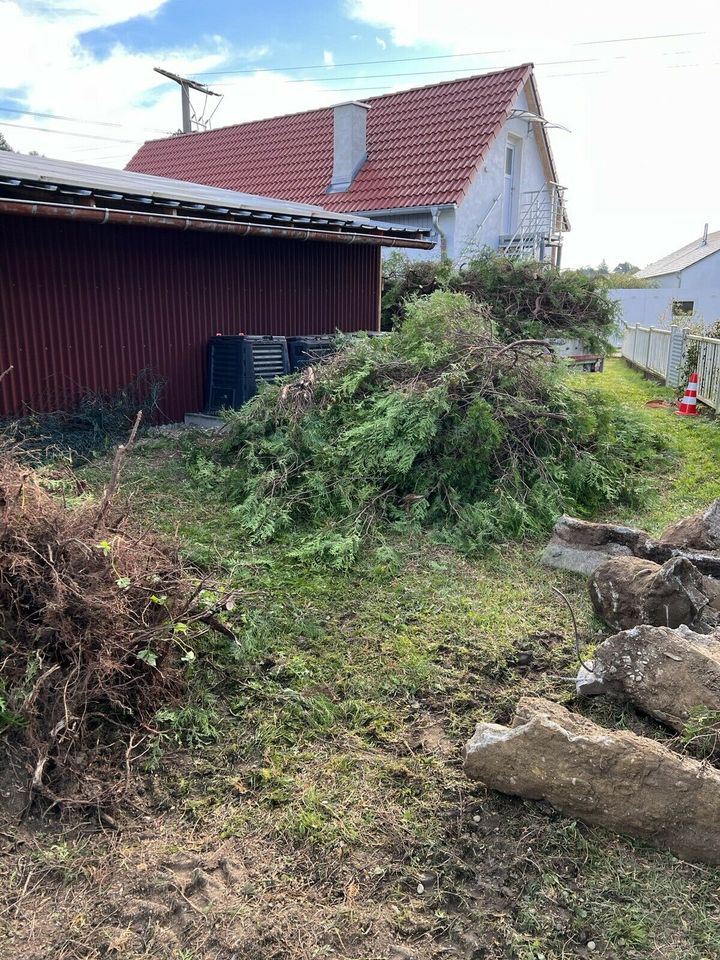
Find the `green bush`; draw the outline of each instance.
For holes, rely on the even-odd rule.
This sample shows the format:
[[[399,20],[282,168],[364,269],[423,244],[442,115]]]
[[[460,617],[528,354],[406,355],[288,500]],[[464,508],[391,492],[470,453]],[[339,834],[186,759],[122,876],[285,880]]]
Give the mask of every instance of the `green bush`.
[[[270,385],[241,409],[228,414],[228,435],[222,455],[238,522],[249,538],[262,541],[293,531],[296,556],[348,567],[368,533],[390,527],[429,527],[440,540],[476,553],[503,539],[532,537],[544,532],[564,509],[586,517],[605,504],[630,499],[637,489],[637,469],[653,460],[661,442],[645,420],[587,390],[572,388],[565,368],[540,348],[510,346],[493,337],[487,312],[462,294],[438,290],[429,297],[412,299],[406,306],[403,327],[383,338],[360,338],[335,357],[278,385]]]
[[[691,374],[698,371],[698,367],[700,356],[700,346],[698,341],[687,339],[683,361],[676,390],[678,397],[683,397]],[[687,333],[691,335],[716,339],[720,339],[720,319],[706,329],[703,321],[690,315],[683,325],[687,328]]]
[[[442,289],[464,293],[475,302],[486,306],[495,336],[505,341],[523,338],[566,338],[583,340],[591,352],[603,352],[616,325],[617,305],[607,296],[607,285],[602,278],[590,277],[574,271],[560,271],[547,264],[503,258],[487,253],[456,270],[449,261],[409,261],[398,254],[388,259],[384,270],[383,327],[390,330],[403,322],[407,305],[414,296],[429,294]]]

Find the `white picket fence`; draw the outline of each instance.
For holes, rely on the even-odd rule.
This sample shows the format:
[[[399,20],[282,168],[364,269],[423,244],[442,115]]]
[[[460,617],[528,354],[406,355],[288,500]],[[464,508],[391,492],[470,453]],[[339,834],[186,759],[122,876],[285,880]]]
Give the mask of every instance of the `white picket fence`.
[[[715,410],[720,412],[720,339],[716,339],[689,334],[688,329],[674,325],[667,329],[635,325],[625,327],[621,353],[633,365],[663,380],[667,386],[678,387],[689,345],[695,343],[698,349],[697,371],[699,380],[698,399]]]
[[[698,381],[698,399],[717,411],[720,410],[720,340],[706,337],[691,337],[687,338],[696,341],[698,345],[698,359],[697,363]]]

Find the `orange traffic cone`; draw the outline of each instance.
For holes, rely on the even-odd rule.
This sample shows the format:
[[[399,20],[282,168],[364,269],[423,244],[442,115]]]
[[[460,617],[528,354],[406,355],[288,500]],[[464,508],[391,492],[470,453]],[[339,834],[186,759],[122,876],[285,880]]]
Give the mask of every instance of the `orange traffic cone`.
[[[675,415],[688,416],[697,416],[697,405],[698,374],[694,371],[690,377],[683,399],[680,403]]]

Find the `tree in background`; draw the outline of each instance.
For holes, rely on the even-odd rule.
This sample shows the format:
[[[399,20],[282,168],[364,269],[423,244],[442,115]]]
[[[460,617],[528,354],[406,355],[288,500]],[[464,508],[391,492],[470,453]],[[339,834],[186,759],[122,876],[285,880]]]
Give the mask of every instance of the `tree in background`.
[[[620,262],[611,273],[608,269],[607,261],[603,259],[597,267],[586,266],[580,268],[576,271],[572,271],[589,278],[593,278],[599,282],[601,286],[607,289],[620,288],[647,288],[656,286],[655,281],[638,278],[635,275],[640,269],[628,261]]]
[[[588,277],[601,277],[610,275],[608,265],[604,258],[597,267],[587,266],[578,268],[576,272]]]
[[[13,152],[11,147],[5,138],[1,131],[0,133],[0,151]]]

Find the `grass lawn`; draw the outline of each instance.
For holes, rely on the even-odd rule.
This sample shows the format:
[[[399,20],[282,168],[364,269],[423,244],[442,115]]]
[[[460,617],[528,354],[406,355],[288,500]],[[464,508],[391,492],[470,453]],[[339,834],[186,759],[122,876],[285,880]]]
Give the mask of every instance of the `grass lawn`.
[[[584,644],[591,646],[604,634],[591,612],[583,579],[542,568],[539,544],[513,545],[482,561],[469,561],[420,537],[378,544],[348,573],[297,566],[281,546],[251,550],[234,533],[231,509],[209,483],[199,489],[175,440],[145,441],[128,465],[126,483],[147,523],[181,535],[190,557],[242,592],[231,618],[238,646],[207,640],[192,676],[190,700],[165,710],[143,744],[145,768],[118,817],[122,831],[61,833],[49,822],[15,843],[0,869],[13,909],[0,914],[0,955],[18,958],[148,957],[178,960],[304,960],[312,958],[526,960],[586,957],[692,960],[720,957],[720,870],[681,862],[641,844],[568,820],[544,805],[502,797],[465,780],[460,767],[461,749],[479,719],[508,720],[519,695],[542,695],[572,705],[576,664],[567,613],[550,588],[558,585],[574,603]],[[694,421],[655,409],[648,414],[673,445],[640,507],[612,515],[655,532],[720,495],[720,427],[707,416]],[[646,381],[618,360],[591,381],[636,407],[670,393]],[[606,726],[621,726],[669,741],[669,734],[629,709],[601,701],[573,705]],[[83,471],[91,487],[102,482],[102,468]]]
[[[720,495],[720,427],[715,419],[701,406],[703,413],[695,418],[678,416],[664,409],[650,409],[646,412],[674,449],[678,458],[677,466],[658,476],[652,486],[654,493],[640,509],[614,511],[613,516],[622,522],[628,522],[642,527],[653,533],[657,533],[673,520],[701,509]],[[606,363],[606,371],[600,379],[604,388],[629,405],[639,407],[654,399],[674,400],[675,392],[644,378],[638,373],[629,369],[623,360],[614,359]]]

